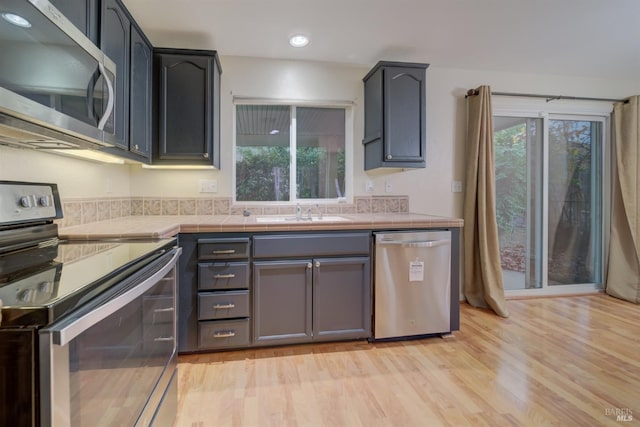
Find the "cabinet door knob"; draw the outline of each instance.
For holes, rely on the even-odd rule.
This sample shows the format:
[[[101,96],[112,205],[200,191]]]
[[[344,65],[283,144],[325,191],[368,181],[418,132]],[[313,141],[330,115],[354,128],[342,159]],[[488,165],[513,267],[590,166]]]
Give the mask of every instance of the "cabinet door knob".
[[[388,160],[390,160],[394,157],[390,154],[388,154],[387,157]]]
[[[209,153],[203,153],[203,157],[208,159],[209,157]]]
[[[321,264],[320,265],[320,261],[316,261],[315,263],[315,267],[318,268],[319,268]]]
[[[214,279],[230,279],[235,278],[235,274],[216,274],[215,276],[214,274]]]
[[[135,150],[139,150],[139,148],[138,144],[135,144],[134,146]]]
[[[314,266],[312,264],[310,261],[307,265],[307,268],[310,269]]]

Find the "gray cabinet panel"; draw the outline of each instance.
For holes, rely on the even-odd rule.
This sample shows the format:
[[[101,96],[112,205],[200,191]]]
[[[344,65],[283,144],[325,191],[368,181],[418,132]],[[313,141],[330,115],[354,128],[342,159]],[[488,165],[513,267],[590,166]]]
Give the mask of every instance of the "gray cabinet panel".
[[[382,167],[411,168],[425,167],[426,131],[425,71],[429,64],[380,61],[364,78],[365,132],[363,142],[365,149],[365,170]]]
[[[199,293],[198,297],[198,316],[199,320],[225,319],[232,318],[249,317],[250,313],[249,291],[230,291],[226,292]]]
[[[130,151],[141,156],[146,160],[150,160],[152,136],[152,63],[152,47],[138,28],[132,24],[131,29],[131,50],[130,54],[131,66],[130,75],[131,83],[130,87],[129,144]]]
[[[296,234],[284,235],[257,235],[253,238],[255,258],[284,258],[355,255],[368,254],[370,249],[370,234],[366,232],[356,232],[352,233]]]
[[[258,345],[269,344],[281,344],[311,341],[312,335],[312,277],[311,260],[300,260],[296,261],[269,261],[253,263],[254,325],[254,344]]]
[[[371,336],[371,304],[370,261],[368,257],[354,257],[352,258],[323,258],[314,260],[313,307],[313,330],[314,340],[333,339],[347,339],[366,338]]]
[[[384,73],[385,109],[385,134],[384,157],[385,161],[402,162],[424,162],[424,149],[423,145],[425,128],[424,87],[424,69],[390,67]]]
[[[206,264],[202,263],[198,264],[198,290],[205,290],[249,289],[250,270],[248,262],[218,262],[216,263],[210,263]]]
[[[118,0],[103,0],[102,6],[100,48],[116,65],[115,98],[116,102],[114,116],[115,124],[116,146],[128,151],[129,131],[129,97],[130,45],[131,23],[125,8]]]
[[[201,260],[220,260],[229,259],[248,258],[250,254],[250,242],[249,238],[215,238],[211,239],[198,239],[198,258]]]
[[[245,319],[217,321],[202,321],[198,323],[198,349],[221,349],[246,346],[250,344],[250,326],[249,319]]]
[[[154,151],[154,163],[212,165],[219,167],[220,112],[219,107],[221,69],[216,51],[172,49],[154,49],[155,63],[157,106],[157,147]]]

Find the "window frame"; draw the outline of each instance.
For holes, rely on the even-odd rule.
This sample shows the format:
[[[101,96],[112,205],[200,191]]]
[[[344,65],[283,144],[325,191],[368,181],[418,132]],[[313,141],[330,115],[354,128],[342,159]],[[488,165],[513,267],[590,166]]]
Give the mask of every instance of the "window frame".
[[[353,156],[354,118],[354,103],[350,101],[321,101],[285,100],[254,98],[234,98],[233,103],[232,125],[233,129],[232,144],[232,204],[271,205],[289,205],[297,203],[314,204],[325,204],[341,202],[353,202]],[[237,200],[237,178],[236,174],[237,132],[237,105],[269,105],[288,106],[290,110],[289,148],[291,155],[289,174],[289,181],[290,187],[289,200],[273,201],[265,201]],[[317,108],[332,108],[343,109],[345,114],[345,148],[344,194],[342,198],[328,198],[314,199],[297,197],[297,175],[296,171],[297,161],[296,144],[297,140],[296,125],[298,107]]]
[[[532,296],[559,295],[568,295],[601,292],[604,286],[608,264],[608,249],[612,199],[611,194],[612,165],[611,138],[611,113],[614,107],[611,103],[587,101],[554,101],[550,103],[545,100],[502,97],[497,96],[492,99],[493,108],[492,117],[498,116],[530,118],[541,118],[543,128],[542,151],[543,160],[542,229],[542,245],[544,249],[542,260],[543,275],[541,288],[510,290],[504,290],[505,296],[514,298]],[[558,285],[548,285],[548,205],[549,153],[549,120],[581,120],[598,121],[602,123],[602,139],[600,156],[602,176],[601,189],[601,197],[602,205],[600,211],[602,220],[600,238],[601,249],[602,283],[593,283]]]

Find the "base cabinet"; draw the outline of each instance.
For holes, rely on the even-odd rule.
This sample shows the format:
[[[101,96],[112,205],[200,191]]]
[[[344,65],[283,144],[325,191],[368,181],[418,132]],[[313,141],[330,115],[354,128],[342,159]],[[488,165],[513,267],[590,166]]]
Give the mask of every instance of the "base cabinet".
[[[312,339],[312,277],[311,260],[290,260],[288,261],[266,261],[253,263],[254,279],[254,344],[263,344],[268,345],[307,342]]]
[[[371,331],[371,306],[370,261],[369,257],[352,257],[348,258],[324,258],[314,260],[313,291],[313,340],[353,339],[370,337]]]
[[[350,257],[346,258],[323,258],[296,260],[254,262],[254,345],[288,344],[313,341],[366,338],[370,336],[371,301],[370,286],[370,263],[368,257]]]
[[[304,342],[367,338],[371,336],[371,289],[369,252],[370,248],[370,234],[360,232],[342,233],[272,235],[254,236],[253,286],[254,298],[254,345],[290,344]]]

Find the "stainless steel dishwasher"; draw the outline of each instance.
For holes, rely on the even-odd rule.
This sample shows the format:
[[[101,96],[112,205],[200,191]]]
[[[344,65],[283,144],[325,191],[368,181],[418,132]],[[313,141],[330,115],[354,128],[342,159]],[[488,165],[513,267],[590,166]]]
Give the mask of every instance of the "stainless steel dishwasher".
[[[444,231],[418,231],[386,232],[375,233],[375,251],[374,284],[375,288],[374,339],[380,339],[450,333],[451,263],[451,231]]]

